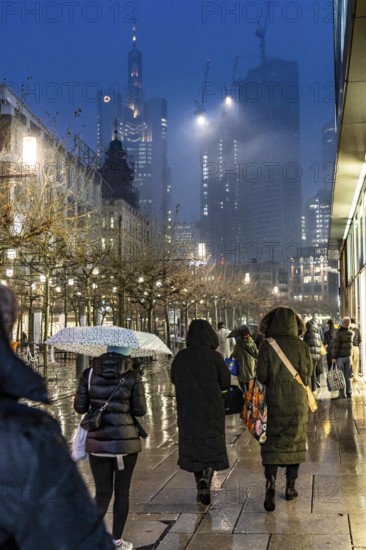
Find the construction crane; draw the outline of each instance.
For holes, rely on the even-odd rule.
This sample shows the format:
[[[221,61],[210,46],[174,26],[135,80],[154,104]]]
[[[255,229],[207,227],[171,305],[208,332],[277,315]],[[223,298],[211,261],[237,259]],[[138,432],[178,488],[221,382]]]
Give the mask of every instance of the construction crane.
[[[266,56],[265,49],[265,38],[268,21],[271,2],[272,1],[268,0],[265,4],[265,10],[263,15],[257,22],[257,29],[255,34],[260,40],[260,54],[261,62],[265,61]]]
[[[204,100],[204,89],[206,93],[206,88],[205,86],[207,82],[207,79],[210,66],[210,59],[208,59],[206,63],[204,74],[203,82],[201,88],[199,97],[196,100],[195,98],[196,108],[194,112],[194,115],[198,116],[203,114],[206,110],[203,106]]]

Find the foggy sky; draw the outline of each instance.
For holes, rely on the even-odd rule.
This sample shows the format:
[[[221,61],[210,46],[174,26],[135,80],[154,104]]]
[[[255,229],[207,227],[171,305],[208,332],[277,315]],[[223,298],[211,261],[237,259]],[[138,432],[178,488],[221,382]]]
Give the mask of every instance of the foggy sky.
[[[208,79],[217,91],[208,97],[205,105],[208,115],[214,119],[221,112],[224,86],[230,87],[235,59],[239,54],[237,77],[244,77],[247,71],[259,64],[259,39],[255,36],[256,20],[263,10],[265,2],[199,2],[195,0],[115,1],[101,2],[32,2],[3,2],[1,6],[0,27],[3,50],[0,72],[1,79],[13,84],[15,92],[20,95],[22,82],[29,86],[26,102],[48,127],[54,128],[58,137],[64,138],[68,129],[79,134],[92,148],[96,149],[96,96],[99,90],[113,85],[122,91],[127,78],[127,53],[131,46],[132,26],[137,27],[137,44],[143,55],[143,80],[146,97],[165,97],[168,102],[168,160],[172,169],[173,205],[180,203],[180,218],[189,221],[199,217],[199,186],[200,182],[197,131],[194,120],[195,99],[200,96],[205,66],[208,57],[211,61]],[[266,55],[298,61],[301,96],[301,143],[303,176],[303,196],[307,197],[316,192],[321,183],[316,181],[313,167],[321,164],[320,127],[333,117],[333,51],[331,2],[312,2],[296,2],[277,1],[272,4],[266,32]],[[188,190],[191,198],[187,201]],[[80,110],[79,116],[73,115]]]

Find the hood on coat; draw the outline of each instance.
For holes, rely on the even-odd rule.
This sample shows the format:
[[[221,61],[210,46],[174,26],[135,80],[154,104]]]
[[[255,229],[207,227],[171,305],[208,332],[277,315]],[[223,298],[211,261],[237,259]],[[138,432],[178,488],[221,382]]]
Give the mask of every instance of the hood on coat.
[[[214,350],[218,347],[219,341],[216,333],[211,325],[207,320],[201,319],[196,319],[191,322],[188,330],[186,338],[187,347],[192,347],[201,345],[206,346]]]
[[[313,332],[318,333],[318,325],[314,319],[311,319],[306,322],[306,330]]]
[[[21,398],[25,398],[46,403],[50,403],[48,396],[46,387],[41,376],[24,363],[20,358],[15,355],[10,346],[2,321],[0,319],[0,348],[1,352],[0,357],[0,395],[10,397],[17,399]]]
[[[301,318],[292,308],[281,306],[272,310],[262,318],[259,327],[260,332],[267,337],[286,336],[298,336],[304,332],[304,324]]]
[[[93,368],[93,372],[105,378],[112,379],[120,377],[132,368],[132,362],[131,358],[114,352],[103,354],[97,358],[94,358],[92,364]]]

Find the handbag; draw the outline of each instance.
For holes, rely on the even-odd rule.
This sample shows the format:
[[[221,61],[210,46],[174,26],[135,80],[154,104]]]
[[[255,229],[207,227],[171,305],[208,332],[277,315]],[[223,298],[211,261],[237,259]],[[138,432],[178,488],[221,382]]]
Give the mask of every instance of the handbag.
[[[296,370],[292,365],[289,360],[275,340],[275,339],[271,338],[267,338],[267,340],[279,357],[298,383],[303,387],[306,393],[308,406],[311,412],[315,412],[318,408],[318,406],[315,397],[312,392],[310,387],[304,384],[299,374]]]
[[[257,378],[252,378],[248,384],[248,390],[245,395],[244,404],[242,411],[241,416],[249,431],[254,438],[262,444],[266,441],[267,419],[266,386],[260,383]]]
[[[241,412],[243,408],[244,400],[243,393],[239,386],[234,385],[230,385],[227,389],[222,391],[223,399],[224,399],[225,415],[237,414]]]
[[[329,392],[343,390],[346,386],[346,384],[343,372],[335,365],[328,371],[327,376],[327,384]]]
[[[109,397],[101,407],[91,407],[89,411],[84,416],[80,423],[81,427],[88,432],[96,430],[100,427],[101,423],[102,415],[105,410],[108,406],[110,401],[116,392],[120,385],[124,383],[125,379],[121,378]],[[90,379],[89,381],[89,390],[90,388]]]
[[[87,436],[88,432],[81,427],[80,423],[79,423],[73,440],[71,456],[72,460],[76,462],[80,460],[84,460],[88,458],[88,454],[86,451],[86,444]]]
[[[237,359],[228,357],[228,358],[225,359],[225,362],[229,370],[231,375],[236,376],[238,376],[239,372],[239,362]]]
[[[72,460],[76,462],[80,460],[84,460],[88,458],[88,453],[86,452],[87,430],[82,427],[80,421],[76,430],[72,445],[72,449],[71,456]],[[93,370],[92,367],[89,372],[88,383],[88,391],[90,391],[90,382]]]

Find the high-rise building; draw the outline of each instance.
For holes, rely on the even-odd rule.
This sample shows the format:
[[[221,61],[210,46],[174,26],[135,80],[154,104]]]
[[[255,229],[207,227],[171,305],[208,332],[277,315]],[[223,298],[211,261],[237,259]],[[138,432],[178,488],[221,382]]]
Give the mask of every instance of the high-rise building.
[[[146,101],[142,77],[142,54],[136,45],[136,35],[134,31],[132,41],[132,47],[128,54],[128,67],[127,82],[122,91],[107,90],[102,96],[98,104],[98,150],[102,160],[115,132],[120,140],[127,154],[127,161],[133,163],[134,171],[134,184],[138,191],[140,211],[151,220],[157,219],[163,222],[169,221],[170,215],[170,182],[167,158],[167,101],[162,98],[153,98]]]
[[[263,57],[260,64],[248,72],[244,78],[235,83],[235,102],[232,96],[225,101],[224,117],[203,127],[201,139],[201,240],[213,243],[216,252],[229,262],[268,261],[282,262],[296,256],[301,246],[301,193],[299,88],[298,67],[296,62]]]

